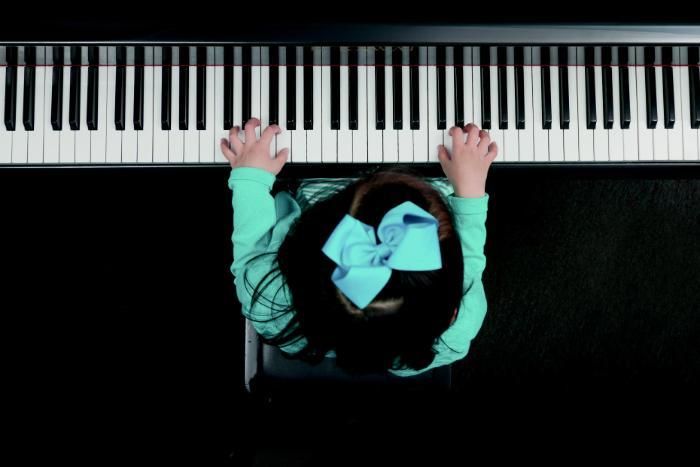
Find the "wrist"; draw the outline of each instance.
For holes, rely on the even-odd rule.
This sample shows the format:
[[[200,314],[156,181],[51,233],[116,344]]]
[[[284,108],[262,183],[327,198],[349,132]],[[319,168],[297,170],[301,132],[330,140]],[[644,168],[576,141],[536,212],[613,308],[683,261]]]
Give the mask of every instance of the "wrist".
[[[454,187],[454,195],[461,198],[480,198],[485,196],[485,188]]]

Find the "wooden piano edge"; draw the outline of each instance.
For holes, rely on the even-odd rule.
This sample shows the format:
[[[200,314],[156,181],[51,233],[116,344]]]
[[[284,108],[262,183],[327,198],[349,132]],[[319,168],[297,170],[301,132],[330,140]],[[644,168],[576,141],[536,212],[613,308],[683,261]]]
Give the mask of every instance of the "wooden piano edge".
[[[494,163],[490,169],[490,176],[522,176],[524,172],[531,177],[610,178],[677,178],[700,179],[700,161],[673,161],[625,162],[621,161],[607,162],[516,162]],[[369,163],[365,164],[345,163],[324,164],[320,163],[288,163],[278,175],[278,179],[322,178],[347,178],[360,177],[387,168],[403,168],[425,177],[443,177],[444,173],[438,163]],[[174,172],[196,168],[199,171],[229,172],[230,167],[223,163],[175,164],[142,163],[140,164],[30,164],[0,165],[0,173],[18,172],[48,172],[55,173],[67,170],[73,172],[90,172],[104,170],[132,172],[137,171],[161,171]]]

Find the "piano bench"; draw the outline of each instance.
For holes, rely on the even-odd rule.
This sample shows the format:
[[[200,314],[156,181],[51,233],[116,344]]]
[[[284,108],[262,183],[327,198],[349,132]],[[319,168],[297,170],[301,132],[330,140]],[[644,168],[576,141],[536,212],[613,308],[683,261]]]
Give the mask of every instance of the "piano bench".
[[[451,389],[451,365],[441,366],[414,376],[402,377],[388,373],[373,373],[361,375],[352,375],[335,365],[335,358],[326,358],[316,366],[300,360],[291,358],[277,347],[264,344],[260,339],[251,322],[246,319],[245,342],[244,382],[247,391],[252,394],[261,393],[269,394],[274,393],[300,392],[305,394],[320,393],[326,394],[350,390],[354,393],[364,391],[369,394],[379,392],[445,392]]]

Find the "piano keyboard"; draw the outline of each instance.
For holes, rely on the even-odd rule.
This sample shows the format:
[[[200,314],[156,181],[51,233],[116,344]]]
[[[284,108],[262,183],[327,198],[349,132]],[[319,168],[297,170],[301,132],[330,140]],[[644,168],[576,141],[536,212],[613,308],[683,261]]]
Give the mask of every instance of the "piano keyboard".
[[[389,47],[257,46],[15,46],[0,46],[0,165],[46,165],[227,164],[217,146],[232,125],[242,126],[249,117],[260,117],[263,127],[277,122],[285,131],[277,136],[270,151],[290,147],[289,163],[388,163],[437,162],[437,144],[450,146],[449,127],[473,122],[489,131],[501,150],[495,163],[557,163],[700,162],[700,75],[698,46],[393,46]]]

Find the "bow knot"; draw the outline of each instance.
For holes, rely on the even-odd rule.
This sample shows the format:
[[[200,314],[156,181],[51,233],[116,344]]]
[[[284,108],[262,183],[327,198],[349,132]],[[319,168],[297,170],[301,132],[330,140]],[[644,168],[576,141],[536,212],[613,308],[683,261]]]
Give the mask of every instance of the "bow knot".
[[[379,293],[390,279],[392,269],[409,271],[434,270],[442,268],[438,234],[438,223],[436,218],[412,202],[407,201],[387,211],[379,225],[375,236],[375,229],[346,214],[333,231],[321,250],[338,265],[332,274],[331,279],[340,290],[360,309],[365,308]],[[380,242],[376,239],[377,234]]]

